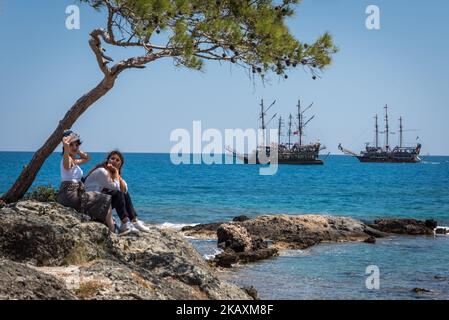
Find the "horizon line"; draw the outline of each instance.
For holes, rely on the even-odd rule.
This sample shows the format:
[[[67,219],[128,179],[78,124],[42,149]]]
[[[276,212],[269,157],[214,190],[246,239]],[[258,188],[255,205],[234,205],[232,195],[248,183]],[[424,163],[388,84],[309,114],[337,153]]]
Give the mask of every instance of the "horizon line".
[[[126,154],[177,154],[175,153],[165,152],[151,151],[120,151]],[[37,151],[17,150],[0,150],[0,153],[4,152],[5,153],[34,153]],[[449,157],[449,154],[426,154],[422,155],[419,156],[432,156]],[[329,153],[328,155],[337,156],[344,156],[351,157],[353,156],[342,154]],[[109,151],[96,151],[86,152],[89,153],[108,153],[112,150],[107,150]],[[228,155],[228,153],[215,153],[218,155]],[[203,154],[201,153],[189,153],[190,155],[197,154]],[[51,153],[62,153],[59,151],[54,151]],[[323,154],[321,155],[327,156],[327,154]]]

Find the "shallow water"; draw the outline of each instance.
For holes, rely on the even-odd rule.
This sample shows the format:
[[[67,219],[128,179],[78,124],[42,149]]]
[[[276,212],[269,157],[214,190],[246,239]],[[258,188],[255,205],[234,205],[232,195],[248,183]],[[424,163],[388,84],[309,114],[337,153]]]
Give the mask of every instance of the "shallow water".
[[[413,237],[405,236],[378,240],[375,245],[357,242],[351,243],[323,244],[304,250],[281,251],[280,256],[253,264],[236,266],[223,274],[225,278],[242,286],[252,285],[256,287],[262,299],[449,299],[449,236],[427,237]],[[379,289],[368,289],[365,282],[372,273],[366,273],[367,266],[376,265],[379,269]],[[203,254],[216,253],[216,241],[192,241]],[[424,288],[432,292],[418,294],[412,292],[412,288]]]

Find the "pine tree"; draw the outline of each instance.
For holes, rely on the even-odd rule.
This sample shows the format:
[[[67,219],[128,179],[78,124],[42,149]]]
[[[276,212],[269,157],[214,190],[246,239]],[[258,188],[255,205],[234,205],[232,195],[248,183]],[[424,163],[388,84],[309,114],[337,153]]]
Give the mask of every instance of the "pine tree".
[[[323,69],[331,63],[331,56],[338,51],[329,33],[325,33],[312,44],[302,43],[292,36],[285,23],[286,18],[293,16],[295,12],[294,7],[301,1],[295,0],[272,1],[268,0],[80,0],[97,10],[105,12],[106,20],[105,27],[93,30],[90,34],[89,45],[95,55],[99,68],[103,74],[103,78],[98,85],[80,98],[67,112],[55,130],[40,149],[36,151],[28,165],[24,168],[14,184],[1,198],[6,202],[15,202],[26,193],[45,160],[55,149],[61,141],[64,129],[70,129],[77,119],[95,102],[112,89],[119,74],[125,70],[135,68],[145,68],[150,62],[164,58],[173,59],[176,65],[198,70],[202,69],[206,60],[228,62],[246,69],[253,76],[264,76],[269,73],[277,74],[287,79],[286,72],[301,65],[312,74],[312,78],[316,79]],[[131,57],[114,63],[113,58],[106,55],[106,46],[119,47],[133,47],[142,49],[141,55]]]

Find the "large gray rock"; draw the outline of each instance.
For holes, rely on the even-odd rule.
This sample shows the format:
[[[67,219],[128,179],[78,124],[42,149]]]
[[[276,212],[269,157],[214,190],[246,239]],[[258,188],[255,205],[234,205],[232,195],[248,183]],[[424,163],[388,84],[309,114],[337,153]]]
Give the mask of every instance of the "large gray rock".
[[[80,287],[70,289],[73,294],[80,298],[111,299],[119,298],[144,299],[251,299],[246,291],[232,284],[222,281],[194,247],[179,234],[168,230],[162,230],[150,225],[150,232],[139,237],[119,237],[110,233],[104,225],[93,222],[82,222],[82,215],[73,210],[54,203],[42,203],[34,201],[20,201],[0,209],[0,257],[20,263],[27,263],[64,280],[65,272],[58,272],[62,269],[77,266]]]
[[[228,268],[237,263],[247,263],[267,259],[279,254],[277,248],[268,248],[267,242],[257,236],[251,235],[245,227],[240,224],[234,223],[224,223],[217,228],[218,247],[224,250],[224,252],[215,256],[213,263],[218,266]]]
[[[109,232],[106,226],[96,223],[81,223],[83,216],[73,209],[67,208],[55,203],[45,203],[29,200],[19,202],[6,206],[0,210],[0,256],[19,262],[28,262],[40,266],[57,266],[90,261],[99,258],[110,257],[114,250],[113,238],[109,236]]]
[[[65,283],[55,277],[36,270],[25,265],[6,260],[0,260],[0,300],[9,299],[17,299],[24,300],[37,299],[41,300],[46,299],[76,299],[76,296],[67,289]]]
[[[236,252],[241,252],[253,250],[252,237],[248,232],[246,228],[238,224],[227,223],[221,225],[217,230],[218,245],[217,246],[222,249],[230,249]]]

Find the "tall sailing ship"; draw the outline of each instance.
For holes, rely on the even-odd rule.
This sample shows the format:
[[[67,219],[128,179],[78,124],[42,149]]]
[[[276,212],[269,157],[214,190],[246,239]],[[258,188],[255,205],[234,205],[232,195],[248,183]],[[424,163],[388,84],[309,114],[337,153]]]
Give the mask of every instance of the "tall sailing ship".
[[[269,159],[271,151],[276,147],[278,155],[278,164],[311,165],[320,165],[325,164],[323,160],[319,159],[319,155],[320,151],[326,148],[318,141],[312,143],[304,144],[304,130],[309,123],[314,119],[314,115],[306,120],[305,114],[313,105],[313,103],[303,110],[300,100],[298,100],[297,109],[297,116],[296,131],[294,129],[293,117],[291,113],[288,118],[288,132],[287,130],[288,141],[284,142],[281,141],[281,133],[284,123],[281,115],[278,120],[278,142],[267,146],[265,136],[263,143],[256,148],[251,154],[240,154],[234,150],[228,147],[227,150],[246,164],[256,164],[265,163],[261,160],[263,154],[263,159]],[[268,122],[265,121],[268,110],[275,104],[275,100],[267,109],[262,99],[260,106],[261,110],[260,115],[262,132],[264,132],[269,124],[277,115],[272,116]],[[298,136],[298,141],[294,143],[292,141],[293,136]]]
[[[383,147],[379,146],[379,134],[378,117],[376,113],[375,118],[375,146],[370,146],[368,142],[366,145],[366,149],[359,154],[353,152],[344,148],[340,143],[338,147],[343,153],[356,157],[361,162],[397,163],[416,163],[422,161],[419,157],[422,145],[417,143],[416,147],[404,147],[403,142],[403,118],[399,117],[399,146],[392,148],[390,146],[390,135],[388,111],[388,107],[386,104],[385,109],[385,131],[380,133],[385,134],[385,144]]]

